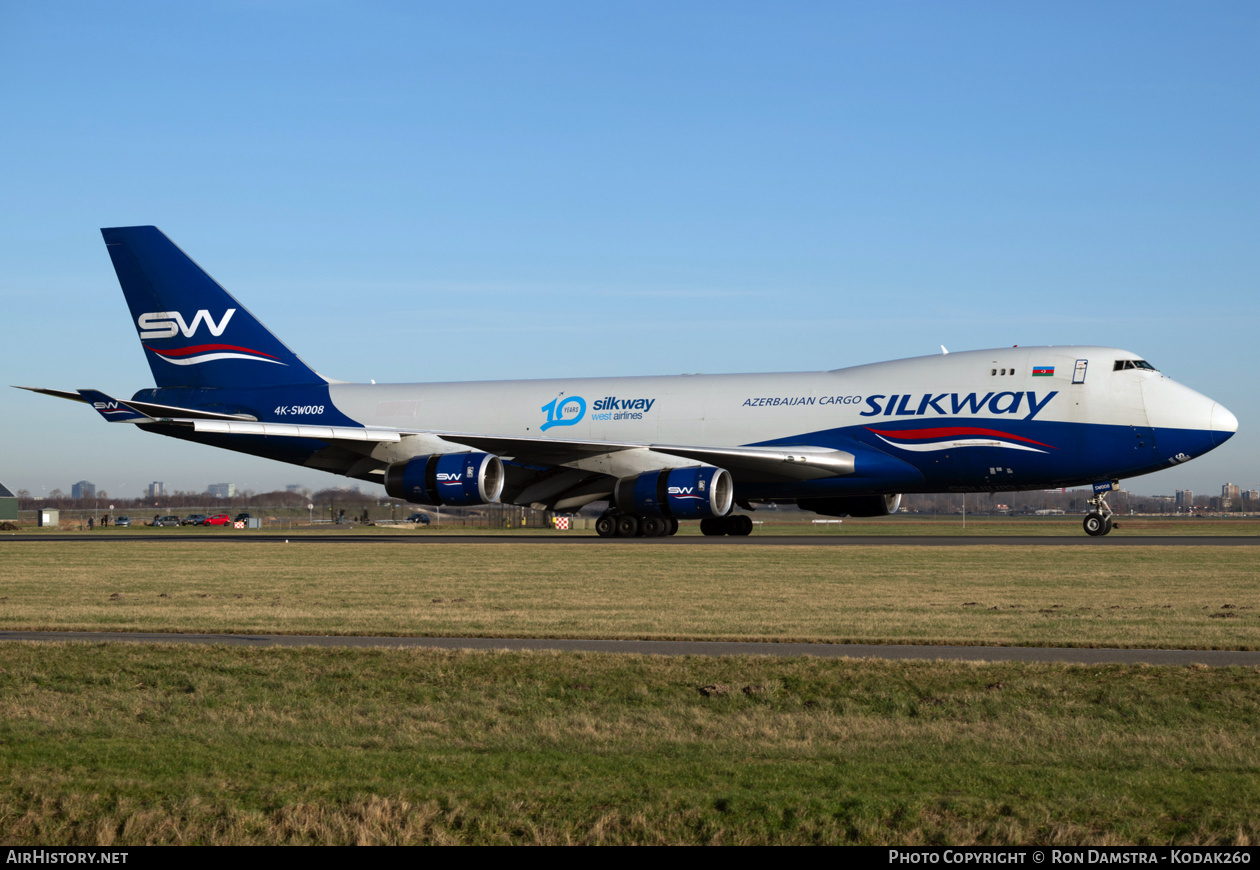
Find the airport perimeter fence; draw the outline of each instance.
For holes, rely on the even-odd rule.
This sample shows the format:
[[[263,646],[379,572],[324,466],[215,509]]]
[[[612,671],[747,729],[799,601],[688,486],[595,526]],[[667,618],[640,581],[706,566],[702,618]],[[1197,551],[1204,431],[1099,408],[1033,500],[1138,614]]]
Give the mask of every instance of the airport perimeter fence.
[[[102,519],[108,518],[107,526],[113,526],[119,517],[129,516],[132,529],[152,529],[156,517],[227,514],[231,518],[243,511],[260,520],[261,530],[338,529],[377,527],[414,531],[556,529],[558,519],[572,531],[592,530],[603,504],[598,504],[579,513],[555,512],[508,505],[489,505],[472,508],[439,508],[415,505],[352,507],[341,508],[326,504],[313,509],[251,506],[244,511],[215,506],[148,509],[143,515],[132,508],[60,509],[56,528],[62,531],[83,531],[102,527]],[[838,534],[868,524],[871,520],[840,520],[793,509],[768,509],[763,506],[752,515],[758,527],[799,526],[813,533]],[[1038,516],[978,511],[968,508],[967,521],[1004,521],[1022,523],[1078,523],[1083,512],[1070,510],[1059,516]],[[1254,520],[1255,512],[1200,512],[1191,515],[1158,513],[1118,514],[1147,520],[1196,522],[1204,520]],[[890,517],[877,518],[875,522],[909,523],[929,521],[948,523],[961,522],[960,513],[904,510]],[[15,530],[36,531],[39,509],[19,510]],[[415,515],[427,516],[427,523],[408,520]],[[182,526],[186,531],[202,527]]]
[[[128,517],[132,528],[151,528],[157,519],[168,516],[183,518],[198,514],[208,517],[223,514],[234,517],[243,511],[260,520],[262,529],[282,530],[363,526],[397,527],[417,530],[458,529],[534,529],[555,528],[556,517],[564,517],[570,529],[593,529],[595,517],[506,505],[489,505],[478,508],[431,508],[412,505],[338,508],[334,505],[324,505],[311,509],[252,507],[244,511],[214,506],[173,508],[141,513],[133,509],[59,509],[58,529],[70,531],[113,526],[120,517]],[[25,529],[38,527],[39,509],[18,510],[17,526]],[[408,521],[415,514],[427,517],[428,523]]]

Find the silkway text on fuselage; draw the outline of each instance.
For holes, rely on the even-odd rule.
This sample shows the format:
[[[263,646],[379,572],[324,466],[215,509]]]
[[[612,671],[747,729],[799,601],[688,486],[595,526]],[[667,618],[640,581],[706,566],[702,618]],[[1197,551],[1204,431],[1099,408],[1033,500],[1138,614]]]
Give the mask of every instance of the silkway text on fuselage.
[[[957,393],[895,394],[888,396],[881,394],[868,396],[864,402],[870,409],[861,412],[859,416],[921,416],[933,413],[943,416],[956,416],[967,413],[1018,414],[1026,408],[1025,420],[1032,420],[1059,392],[1052,391],[1039,401],[1035,392],[992,391],[982,395],[978,393],[961,394]],[[820,404],[863,404],[861,395],[845,396],[760,397],[745,399],[742,404],[747,407],[787,407]]]
[[[592,411],[617,410],[632,410],[649,411],[656,400],[643,398],[631,399],[618,399],[614,395],[597,400],[592,407]]]
[[[974,392],[964,395],[960,393],[871,395],[866,398],[866,404],[870,409],[861,412],[860,416],[921,416],[931,414],[946,416],[987,413],[1017,415],[1027,409],[1023,420],[1032,420],[1059,392],[1052,391],[1039,400],[1035,391],[992,391],[984,394]]]

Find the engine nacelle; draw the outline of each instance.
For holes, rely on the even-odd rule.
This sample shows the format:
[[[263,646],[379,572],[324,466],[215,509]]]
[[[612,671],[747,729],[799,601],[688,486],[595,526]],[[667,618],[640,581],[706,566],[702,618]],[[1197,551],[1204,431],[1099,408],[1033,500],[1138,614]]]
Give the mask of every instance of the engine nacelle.
[[[797,499],[797,505],[802,509],[828,516],[874,517],[890,515],[898,510],[901,498],[900,494],[892,495],[874,495],[827,498],[807,498]]]
[[[491,454],[470,452],[423,455],[389,466],[386,471],[384,484],[388,495],[418,504],[462,506],[497,502],[503,489],[504,473],[501,459]]]
[[[733,498],[733,484],[731,476],[725,469],[709,466],[701,466],[653,471],[619,480],[615,487],[614,500],[619,510],[643,516],[661,516],[682,519],[701,519],[726,515],[731,509]]]

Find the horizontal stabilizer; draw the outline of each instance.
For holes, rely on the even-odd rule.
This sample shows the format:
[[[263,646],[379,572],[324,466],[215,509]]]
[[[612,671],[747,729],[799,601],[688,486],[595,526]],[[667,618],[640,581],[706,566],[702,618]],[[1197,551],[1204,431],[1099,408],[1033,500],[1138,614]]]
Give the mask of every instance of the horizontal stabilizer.
[[[196,419],[238,421],[256,421],[256,417],[244,414],[227,414],[139,401],[115,399],[100,391],[89,389],[71,391],[32,387],[16,386],[16,388],[69,400],[90,404],[108,420],[115,422],[134,422],[177,419],[190,420]]]
[[[214,420],[253,421],[258,419],[252,415],[242,414],[227,414],[133,400],[126,400],[123,404],[147,417],[160,420],[165,419],[197,419]]]
[[[58,390],[49,388],[39,388],[14,385],[14,388],[21,389],[33,392],[52,396],[78,402],[87,402],[77,391]]]

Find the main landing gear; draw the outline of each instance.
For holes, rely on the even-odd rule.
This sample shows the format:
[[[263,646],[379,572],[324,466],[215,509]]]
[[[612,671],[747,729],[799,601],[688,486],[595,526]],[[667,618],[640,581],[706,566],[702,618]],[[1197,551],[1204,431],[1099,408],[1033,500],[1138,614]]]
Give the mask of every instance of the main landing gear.
[[[1093,509],[1086,516],[1083,521],[1084,531],[1091,536],[1105,536],[1114,528],[1119,528],[1119,524],[1112,521],[1113,512],[1106,503],[1105,493],[1097,493],[1088,502]]]
[[[638,516],[610,509],[596,520],[596,531],[600,537],[659,537],[677,534],[679,521],[672,517]],[[748,536],[755,526],[748,515],[730,515],[725,517],[714,517],[701,520],[700,529],[705,536]]]
[[[599,517],[596,523],[597,534],[602,537],[660,537],[676,534],[679,526],[678,519],[670,517],[642,517],[617,511],[607,511]]]
[[[743,514],[709,518],[701,521],[700,528],[703,535],[710,536],[720,536],[724,535],[737,536],[748,536],[753,530],[753,522],[749,516]]]

